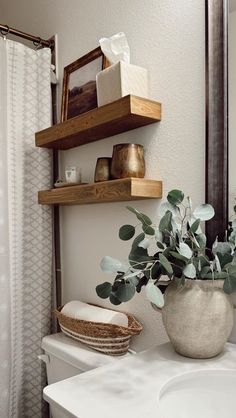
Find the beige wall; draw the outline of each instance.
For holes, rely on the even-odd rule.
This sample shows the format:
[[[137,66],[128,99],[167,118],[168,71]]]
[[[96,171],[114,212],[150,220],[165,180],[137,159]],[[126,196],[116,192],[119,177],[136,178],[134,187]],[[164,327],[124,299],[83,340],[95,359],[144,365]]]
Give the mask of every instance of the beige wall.
[[[130,44],[132,63],[147,67],[150,75],[150,97],[163,102],[163,121],[159,124],[143,128],[62,153],[61,159],[63,168],[66,164],[79,164],[82,168],[84,181],[92,181],[96,157],[111,155],[113,144],[121,142],[138,142],[145,146],[147,169],[146,177],[164,180],[164,193],[173,188],[181,188],[197,202],[204,200],[204,4],[204,0],[51,0],[0,0],[1,21],[44,37],[58,33],[58,55],[60,82],[63,66],[96,47],[101,36],[109,36],[119,31],[125,31]],[[110,255],[119,258],[126,258],[129,245],[118,240],[117,232],[120,225],[135,221],[125,208],[126,203],[106,204],[68,207],[61,209],[62,233],[63,290],[64,301],[77,298],[87,301],[102,304],[101,300],[97,299],[94,287],[108,277],[100,271],[99,262],[103,255]],[[156,343],[161,343],[167,339],[161,323],[160,315],[153,311],[143,295],[138,295],[129,303],[120,308],[134,313],[145,325],[145,330],[135,343],[135,347],[139,350]],[[159,201],[140,201],[134,205],[154,218],[159,205]]]

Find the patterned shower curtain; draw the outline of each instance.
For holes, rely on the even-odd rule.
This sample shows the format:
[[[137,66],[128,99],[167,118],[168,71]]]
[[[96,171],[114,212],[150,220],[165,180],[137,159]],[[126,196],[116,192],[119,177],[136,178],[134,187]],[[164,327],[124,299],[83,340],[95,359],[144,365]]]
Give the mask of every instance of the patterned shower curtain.
[[[50,74],[51,52],[46,48],[35,51],[19,43],[1,38],[0,43],[0,418],[40,418],[46,416],[42,399],[42,388],[45,384],[45,371],[37,357],[41,351],[41,338],[50,332],[52,281],[52,215],[49,207],[37,205],[37,190],[50,187],[50,176],[51,168],[50,155],[47,150],[36,148],[34,144],[34,133],[49,126],[51,122]]]

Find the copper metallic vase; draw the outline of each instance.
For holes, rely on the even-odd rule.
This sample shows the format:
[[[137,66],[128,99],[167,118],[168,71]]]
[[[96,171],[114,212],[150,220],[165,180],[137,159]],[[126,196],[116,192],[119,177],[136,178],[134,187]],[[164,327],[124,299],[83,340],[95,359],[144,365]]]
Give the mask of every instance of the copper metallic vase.
[[[97,159],[96,167],[95,169],[94,182],[100,182],[110,180],[111,176],[111,158],[107,157],[102,157]]]
[[[113,152],[111,168],[111,177],[114,179],[126,178],[130,177],[143,178],[145,175],[145,169],[144,150],[142,145],[137,144],[133,144],[127,143],[129,144],[118,144],[113,147]]]

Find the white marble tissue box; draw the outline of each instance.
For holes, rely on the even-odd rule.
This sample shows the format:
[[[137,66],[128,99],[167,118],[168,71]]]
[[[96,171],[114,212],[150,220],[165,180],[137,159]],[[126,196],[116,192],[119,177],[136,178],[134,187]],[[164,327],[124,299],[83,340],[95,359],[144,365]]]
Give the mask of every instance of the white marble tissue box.
[[[98,73],[96,77],[97,91],[97,96],[98,106],[102,106],[106,104],[110,103],[123,97],[130,94],[138,96],[145,98],[148,98],[148,74],[147,69],[120,61],[113,65]]]

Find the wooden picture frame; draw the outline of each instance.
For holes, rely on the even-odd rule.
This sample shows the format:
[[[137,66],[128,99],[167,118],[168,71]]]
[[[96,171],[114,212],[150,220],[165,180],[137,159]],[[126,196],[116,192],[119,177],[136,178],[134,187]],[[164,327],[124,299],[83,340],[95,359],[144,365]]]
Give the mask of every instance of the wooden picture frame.
[[[215,217],[206,223],[206,231],[208,246],[211,246],[217,234],[219,240],[223,240],[228,226],[228,0],[206,0],[206,154],[205,167],[206,175],[205,179],[206,202],[212,204],[215,209]]]
[[[99,46],[97,48],[88,53],[65,67],[64,69],[61,114],[61,123],[71,118],[97,107],[96,86],[96,73],[101,70],[108,67],[109,63]],[[90,73],[88,76],[88,81],[81,85],[75,85],[71,90],[71,79],[75,72],[90,64],[96,67],[92,69],[94,79],[91,79]],[[88,67],[83,70],[83,77],[86,78],[86,69],[88,73]],[[95,61],[100,59],[101,62],[95,63]]]

